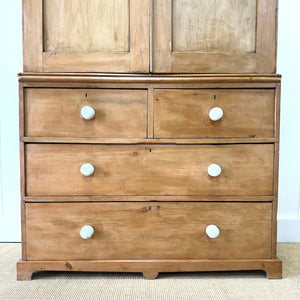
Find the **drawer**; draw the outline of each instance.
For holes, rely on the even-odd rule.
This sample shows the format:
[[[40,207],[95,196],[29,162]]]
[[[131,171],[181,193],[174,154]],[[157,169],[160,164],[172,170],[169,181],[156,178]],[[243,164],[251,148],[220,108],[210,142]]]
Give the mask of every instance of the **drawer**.
[[[186,259],[199,258],[208,259],[271,258],[271,233],[272,207],[271,203],[206,203],[168,203],[160,202],[132,203],[123,203],[34,203],[26,204],[26,244],[28,260],[62,260],[133,259]],[[90,239],[83,239],[80,235],[81,228],[86,225],[92,226],[94,233]],[[215,225],[214,230],[209,231],[210,237],[206,233],[207,225]]]
[[[31,196],[78,195],[228,195],[273,195],[273,168],[274,144],[212,145],[104,145],[26,144],[26,195]],[[218,171],[222,171],[220,175],[216,177]]]
[[[32,88],[30,89],[25,89],[24,105],[25,109],[25,136],[46,137],[88,137],[111,138],[147,138],[147,90],[125,90],[103,89],[42,89]],[[88,107],[81,113],[82,107]]]
[[[274,113],[275,91],[272,89],[221,89],[217,90],[189,89],[157,89],[154,94],[154,138],[200,138],[259,137],[274,137]],[[213,121],[209,116],[210,110],[212,119],[216,120],[222,116],[221,120]],[[222,108],[223,116],[220,110],[215,108]]]

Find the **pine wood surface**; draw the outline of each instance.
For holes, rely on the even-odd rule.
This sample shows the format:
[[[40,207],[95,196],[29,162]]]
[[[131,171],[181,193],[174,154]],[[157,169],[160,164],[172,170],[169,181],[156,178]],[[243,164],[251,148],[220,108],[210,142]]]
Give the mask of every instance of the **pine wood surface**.
[[[34,271],[42,270],[142,272],[145,278],[154,279],[161,272],[264,269],[269,278],[281,278],[282,264],[276,257],[278,185],[280,90],[281,75],[276,75],[277,20],[278,0],[221,1],[169,0],[78,0],[74,2],[65,0],[23,0],[23,41],[24,73],[19,74],[22,238],[22,260],[17,264],[19,280],[30,279]],[[83,105],[91,105],[96,111],[96,118],[87,122],[79,116]],[[80,228],[87,223],[95,227],[95,235],[90,240],[82,240],[79,234]],[[223,108],[224,115],[221,121],[212,123],[208,117],[209,110],[217,105]],[[205,233],[205,227],[211,223],[219,226],[221,234],[217,239],[209,239]],[[79,173],[82,163],[93,163],[96,172],[88,178]],[[222,168],[221,176],[213,178],[207,174],[207,166],[217,162]]]
[[[272,207],[271,203],[179,203],[148,202],[144,203],[125,203],[121,205],[117,203],[42,203],[31,203],[26,205],[27,260],[71,260],[124,259],[229,259],[248,258],[265,259],[271,257],[271,217]],[[79,234],[81,227],[87,224],[91,225],[95,231],[93,237],[84,241]],[[209,224],[214,224],[220,228],[220,237],[211,240],[204,231]]]
[[[92,0],[88,1],[84,0],[71,1],[65,0],[44,0],[43,10],[44,22],[44,52],[129,52],[129,0],[112,0],[108,1],[98,0]]]
[[[98,138],[147,138],[147,90],[112,90],[103,89],[99,90],[89,89],[25,89],[25,135],[37,137],[78,137],[87,138],[91,137]],[[81,108],[85,106],[90,106],[95,110],[96,114],[93,120],[84,120],[80,114]]]
[[[76,195],[263,195],[267,196],[273,195],[273,164],[274,148],[273,144],[237,145],[203,145],[199,146],[147,145],[53,145],[26,144],[26,195],[31,196]],[[222,169],[222,174],[215,178],[208,176],[207,167],[213,163],[219,164]],[[85,163],[91,163],[95,169],[95,173],[89,177],[83,176],[80,172],[80,166]]]
[[[223,271],[246,270],[263,270],[266,272],[269,279],[278,279],[282,278],[282,261],[278,259],[262,259],[214,260],[205,259],[201,260],[197,259],[181,260],[167,259],[169,260],[158,259],[160,260],[95,260],[57,261],[19,261],[17,264],[17,270],[18,280],[31,280],[33,272],[42,270],[67,271],[113,272],[142,272],[144,275],[162,272],[185,272],[208,271]]]
[[[241,3],[237,1],[198,1],[190,0],[184,2],[180,0],[173,1],[169,0],[154,0],[153,55],[153,72],[158,73],[276,73],[277,20],[277,0],[245,1]],[[207,34],[208,38],[202,40],[197,36]],[[238,29],[230,24],[231,23],[238,23]],[[203,5],[207,5],[207,10],[201,10]],[[197,30],[197,34],[194,33],[194,25]],[[244,45],[238,45],[243,41]],[[202,12],[197,14],[197,10]],[[214,18],[217,14],[219,18]],[[255,8],[257,2],[257,10]]]
[[[253,196],[237,195],[239,196],[231,195],[204,195],[156,195],[146,196],[134,195],[130,196],[118,195],[111,196],[107,195],[87,196],[76,196],[25,196],[22,201],[27,203],[34,202],[38,202],[42,203],[47,202],[88,202],[135,202],[156,201],[171,202],[177,201],[200,202],[204,201],[209,202],[250,202],[273,202],[277,200],[277,196]]]
[[[230,1],[219,0],[215,1],[207,0],[200,1],[196,0],[182,1],[184,0],[173,0],[172,7],[172,22],[173,52],[219,52],[240,53],[255,52],[256,26],[256,12],[257,14],[256,0],[240,1],[228,0]]]
[[[205,138],[238,137],[272,137],[274,134],[274,110],[275,100],[274,90],[250,89],[233,90],[229,89],[219,90],[182,90],[156,89],[154,96],[154,138]],[[208,115],[210,110],[214,107],[221,107],[224,113],[223,118],[218,121],[211,121]]]
[[[73,1],[46,1],[43,6],[43,0],[23,0],[24,46],[24,72],[99,72],[132,73],[149,72],[149,44],[150,22],[149,18],[150,12],[150,0],[116,0],[112,1],[92,0],[88,2],[81,0],[71,3]],[[86,13],[92,14],[87,20]],[[94,34],[95,30],[99,34]]]

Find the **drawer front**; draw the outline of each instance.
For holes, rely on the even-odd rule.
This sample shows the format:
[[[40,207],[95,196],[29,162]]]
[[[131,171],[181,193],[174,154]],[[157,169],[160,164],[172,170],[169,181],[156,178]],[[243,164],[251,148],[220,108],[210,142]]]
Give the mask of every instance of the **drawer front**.
[[[147,138],[147,90],[123,90],[101,89],[44,89],[25,89],[25,136],[48,137],[88,137],[111,138]],[[89,110],[82,116],[81,111],[84,106],[91,107],[95,113],[94,119],[84,119],[84,117],[89,117]]]
[[[26,144],[26,195],[31,196],[79,195],[232,195],[273,195],[273,168],[274,144],[217,145],[98,145]],[[208,167],[215,164],[221,167],[221,174],[216,178],[208,174]],[[219,171],[213,167],[211,171]],[[93,172],[87,174],[93,168]]]
[[[154,95],[154,138],[205,138],[250,137],[274,137],[274,106],[275,92],[271,89],[244,89],[196,90],[161,90],[157,89]],[[222,118],[217,121],[212,121],[209,116],[210,110],[216,107],[222,108],[223,114]],[[218,114],[214,116],[221,117]],[[212,118],[214,118],[212,110]]]
[[[271,203],[179,203],[147,202],[143,203],[53,203],[46,204],[32,203],[26,205],[26,216],[27,258],[31,260],[122,259],[190,259],[194,258],[213,259],[270,258],[271,252]],[[85,224],[93,227],[94,233],[90,239],[81,238],[80,231]],[[206,231],[207,225],[215,225],[219,231],[219,236],[215,238],[208,237]]]

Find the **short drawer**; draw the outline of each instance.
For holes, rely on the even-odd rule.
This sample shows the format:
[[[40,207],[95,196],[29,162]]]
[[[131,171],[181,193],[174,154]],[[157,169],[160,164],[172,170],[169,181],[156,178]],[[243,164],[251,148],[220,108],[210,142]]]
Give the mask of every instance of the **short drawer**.
[[[154,138],[219,138],[274,137],[274,113],[275,93],[273,89],[220,89],[216,90],[198,89],[156,89],[154,96]]]
[[[26,205],[26,244],[28,260],[64,260],[131,259],[186,259],[199,258],[208,259],[271,258],[271,233],[272,207],[271,203],[206,203],[166,203],[162,202],[128,203],[123,203],[31,203]],[[80,232],[82,228],[87,225],[91,226],[93,231]],[[86,239],[82,239],[81,233]]]
[[[25,136],[40,137],[88,137],[111,138],[147,138],[147,90],[127,90],[105,89],[49,89],[29,88],[25,90],[24,100],[25,120]]]
[[[213,145],[95,145],[53,144],[26,144],[26,195],[31,196],[78,195],[212,195],[273,195],[273,166],[274,144]]]

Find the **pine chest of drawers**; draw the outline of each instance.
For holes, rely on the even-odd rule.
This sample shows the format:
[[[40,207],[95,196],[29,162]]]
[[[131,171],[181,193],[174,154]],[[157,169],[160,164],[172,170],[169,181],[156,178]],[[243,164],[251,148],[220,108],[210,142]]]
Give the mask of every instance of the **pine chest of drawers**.
[[[21,157],[22,161],[23,258],[18,264],[19,279],[28,279],[36,270],[65,270],[142,272],[146,278],[154,278],[161,272],[256,269],[266,270],[269,278],[281,277],[281,261],[276,258],[276,230],[280,77],[274,76],[221,76],[212,78],[205,76],[187,76],[178,80],[179,76],[120,76],[116,79],[103,75],[82,75],[72,76],[52,74],[45,75],[21,74],[20,80]]]
[[[146,278],[156,278],[160,272],[214,271],[221,270],[264,270],[269,278],[281,278],[282,265],[276,256],[277,195],[279,139],[280,76],[276,74],[277,18],[277,0],[106,0],[23,0],[23,73],[19,74],[20,90],[20,125],[22,220],[22,258],[17,265],[19,280],[31,279],[32,273],[40,270],[142,272]]]

